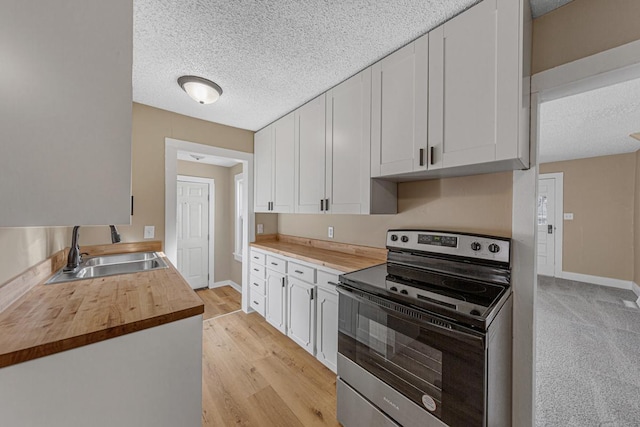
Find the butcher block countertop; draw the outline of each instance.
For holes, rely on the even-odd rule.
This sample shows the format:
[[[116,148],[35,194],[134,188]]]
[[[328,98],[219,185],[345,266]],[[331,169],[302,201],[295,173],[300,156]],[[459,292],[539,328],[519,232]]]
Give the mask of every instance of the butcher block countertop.
[[[169,268],[143,272],[46,285],[39,275],[31,271],[44,268],[40,265],[29,270],[15,280],[27,280],[31,277],[37,277],[38,283],[0,313],[0,368],[116,337],[204,313],[203,302],[165,257]],[[130,252],[153,250],[148,245],[137,249],[134,243],[80,248],[85,252],[99,254]],[[57,264],[64,258],[56,254]],[[52,270],[52,266],[46,265],[47,269]]]
[[[354,245],[278,234],[279,235],[270,235],[260,236],[256,242],[251,243],[251,247],[277,253],[285,256],[320,265],[347,273],[376,265],[386,262],[387,250],[385,249]]]

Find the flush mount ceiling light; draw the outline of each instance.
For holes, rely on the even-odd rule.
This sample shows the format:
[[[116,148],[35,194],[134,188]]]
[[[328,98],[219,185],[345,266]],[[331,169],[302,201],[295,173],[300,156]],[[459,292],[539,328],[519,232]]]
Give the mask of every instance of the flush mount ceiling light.
[[[181,76],[177,81],[181,88],[193,99],[201,104],[210,104],[216,102],[223,92],[220,86],[213,82],[203,78],[195,76]]]

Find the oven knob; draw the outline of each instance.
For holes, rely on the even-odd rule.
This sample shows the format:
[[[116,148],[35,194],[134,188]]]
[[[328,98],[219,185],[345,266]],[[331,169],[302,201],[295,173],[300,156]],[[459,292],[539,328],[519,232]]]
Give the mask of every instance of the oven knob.
[[[408,291],[405,289],[403,289],[399,292],[404,295],[408,295]]]
[[[494,243],[493,243],[488,246],[488,250],[492,253],[498,253],[500,250],[500,246]]]
[[[472,243],[471,244],[471,249],[474,251],[479,251],[481,248],[482,247],[480,243],[478,242],[474,242]]]
[[[391,287],[390,290],[391,291],[397,292],[398,288],[397,290],[397,287]]]
[[[402,242],[407,243],[409,240],[410,239],[406,236],[402,236],[401,239]]]
[[[395,241],[394,242],[398,240],[398,236],[394,234],[390,236],[391,241]]]

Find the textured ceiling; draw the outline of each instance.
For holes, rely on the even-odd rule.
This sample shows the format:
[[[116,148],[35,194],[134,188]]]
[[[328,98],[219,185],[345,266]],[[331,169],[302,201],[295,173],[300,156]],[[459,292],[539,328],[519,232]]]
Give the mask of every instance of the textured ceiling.
[[[133,95],[134,101],[206,120],[252,130],[257,130],[446,20],[478,2],[478,0],[290,0],[266,1],[191,0],[134,0],[134,44]],[[203,106],[196,103],[184,93],[176,83],[178,77],[186,74],[198,75],[217,82],[225,92],[217,103]]]
[[[539,158],[540,163],[633,152],[640,149],[640,141],[633,139],[629,135],[640,131],[640,78],[622,83],[547,102],[541,105],[540,115]]]
[[[533,17],[536,18],[549,12],[568,3],[573,0],[531,0],[530,3]]]
[[[134,0],[133,100],[137,102],[202,119],[251,130],[257,130],[445,21],[475,4],[480,0],[261,0]],[[225,91],[217,103],[203,106],[196,103],[181,90],[175,81],[182,75],[196,75],[215,81]],[[569,0],[531,0],[537,16]]]

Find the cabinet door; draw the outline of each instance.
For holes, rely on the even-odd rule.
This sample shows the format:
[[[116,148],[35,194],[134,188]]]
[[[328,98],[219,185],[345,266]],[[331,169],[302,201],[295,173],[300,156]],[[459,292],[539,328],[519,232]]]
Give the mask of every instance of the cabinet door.
[[[316,356],[319,361],[336,373],[337,367],[338,319],[338,298],[336,292],[331,292],[320,287],[317,287],[317,316],[316,320],[317,324],[316,331]]]
[[[0,226],[52,226],[130,224],[132,105],[132,34],[133,6],[131,1],[106,2],[99,0],[62,0],[53,2],[4,2],[0,16],[0,34],[2,57],[0,68],[0,172]]]
[[[293,112],[273,123],[274,132],[273,137],[273,207],[272,211],[278,213],[293,213],[294,209],[294,135],[295,129]]]
[[[325,93],[295,111],[296,121],[295,162],[295,187],[296,213],[319,213],[321,210],[320,201],[325,198]]]
[[[519,134],[519,86],[520,73],[518,60],[521,40],[518,24],[519,1],[485,0],[430,33],[430,81],[429,142],[434,152],[434,157],[432,169],[482,163],[517,157]]]
[[[273,126],[271,125],[254,134],[254,212],[269,212],[272,199],[272,189],[273,185],[272,181],[273,171]]]
[[[370,182],[371,140],[370,136],[371,122],[371,68],[368,68],[327,92],[326,113],[326,130],[327,138],[326,161],[326,195],[329,200],[328,212],[335,213],[368,214],[370,205]]]
[[[288,336],[310,353],[314,355],[315,316],[315,299],[314,301],[315,286],[307,284],[294,278],[289,278],[288,283]]]
[[[265,317],[268,322],[283,333],[287,334],[286,315],[286,278],[284,274],[278,273],[267,269],[266,296],[266,304]]]
[[[375,177],[426,170],[427,124],[428,40],[429,35],[425,35],[380,61],[372,66],[372,121],[371,136],[372,140],[371,165],[371,176]]]

